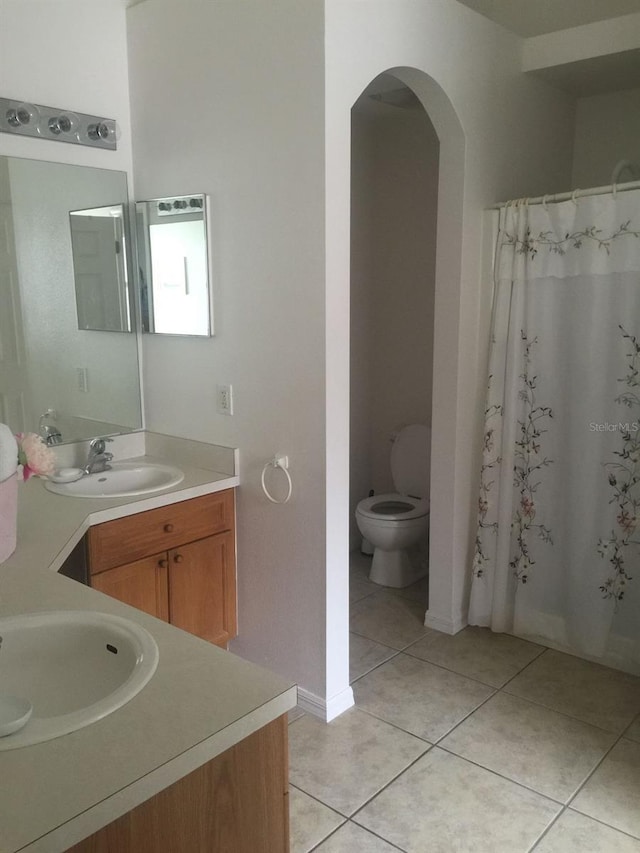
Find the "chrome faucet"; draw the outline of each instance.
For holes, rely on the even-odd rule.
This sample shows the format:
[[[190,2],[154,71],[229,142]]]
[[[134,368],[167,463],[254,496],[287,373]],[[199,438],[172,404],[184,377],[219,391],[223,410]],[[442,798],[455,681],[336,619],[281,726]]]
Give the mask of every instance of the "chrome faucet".
[[[106,443],[112,441],[112,439],[106,438],[96,438],[91,441],[86,464],[83,470],[85,474],[89,475],[94,473],[98,473],[111,469],[110,463],[113,458],[113,454],[105,451]]]
[[[50,446],[61,444],[63,440],[62,434],[56,422],[56,411],[49,407],[44,414],[40,417],[39,424],[39,434],[47,445]]]
[[[53,425],[45,425],[40,428],[40,434],[47,446],[54,446],[62,443],[63,438],[59,428]]]

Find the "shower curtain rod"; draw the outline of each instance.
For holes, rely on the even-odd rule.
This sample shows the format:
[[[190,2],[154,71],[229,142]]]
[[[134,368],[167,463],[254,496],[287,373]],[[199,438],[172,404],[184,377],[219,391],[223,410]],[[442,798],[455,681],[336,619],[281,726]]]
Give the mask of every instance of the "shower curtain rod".
[[[603,195],[611,193],[622,192],[640,188],[640,181],[634,181],[621,184],[611,184],[611,185],[587,189],[577,189],[571,192],[552,194],[534,198],[522,198],[500,203],[495,205],[490,208],[492,210],[498,210],[511,204],[519,203],[538,204],[544,204],[564,201],[572,199],[576,201],[581,197],[597,195]]]

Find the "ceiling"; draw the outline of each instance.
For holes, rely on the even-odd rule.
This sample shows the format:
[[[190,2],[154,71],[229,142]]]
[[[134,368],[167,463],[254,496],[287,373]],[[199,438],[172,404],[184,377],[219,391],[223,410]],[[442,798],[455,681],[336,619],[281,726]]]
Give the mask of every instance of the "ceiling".
[[[517,34],[524,37],[531,37],[634,13],[640,12],[640,0],[457,0],[461,3]]]

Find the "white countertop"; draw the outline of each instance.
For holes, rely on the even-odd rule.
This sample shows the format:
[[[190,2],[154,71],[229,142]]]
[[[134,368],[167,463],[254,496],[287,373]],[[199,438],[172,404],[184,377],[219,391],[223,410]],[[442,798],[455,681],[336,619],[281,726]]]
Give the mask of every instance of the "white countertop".
[[[239,485],[238,477],[180,465],[186,477],[176,488],[152,495],[123,499],[77,499],[51,494],[39,480],[21,484],[17,550],[0,568],[0,617],[42,610],[88,609],[121,615],[142,624],[155,637],[160,653],[158,668],[150,682],[130,702],[100,721],[65,736],[33,746],[0,752],[0,853],[57,853],[70,847],[292,708],[296,701],[296,688],[290,682],[133,608],[56,573],[90,525]]]

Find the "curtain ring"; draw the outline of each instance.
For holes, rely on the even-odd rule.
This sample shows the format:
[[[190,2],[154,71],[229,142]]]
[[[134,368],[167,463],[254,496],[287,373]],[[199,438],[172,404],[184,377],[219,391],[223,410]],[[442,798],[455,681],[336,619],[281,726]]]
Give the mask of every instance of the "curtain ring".
[[[571,199],[573,203],[577,206],[578,202],[577,201],[578,194],[580,191],[580,189],[576,188],[573,192],[571,196]]]
[[[617,185],[614,181],[612,184],[612,195],[614,199],[616,199],[617,193]]]
[[[546,213],[548,210],[548,206],[547,201],[549,197],[547,193],[543,196],[542,203],[543,209],[544,209]]]

